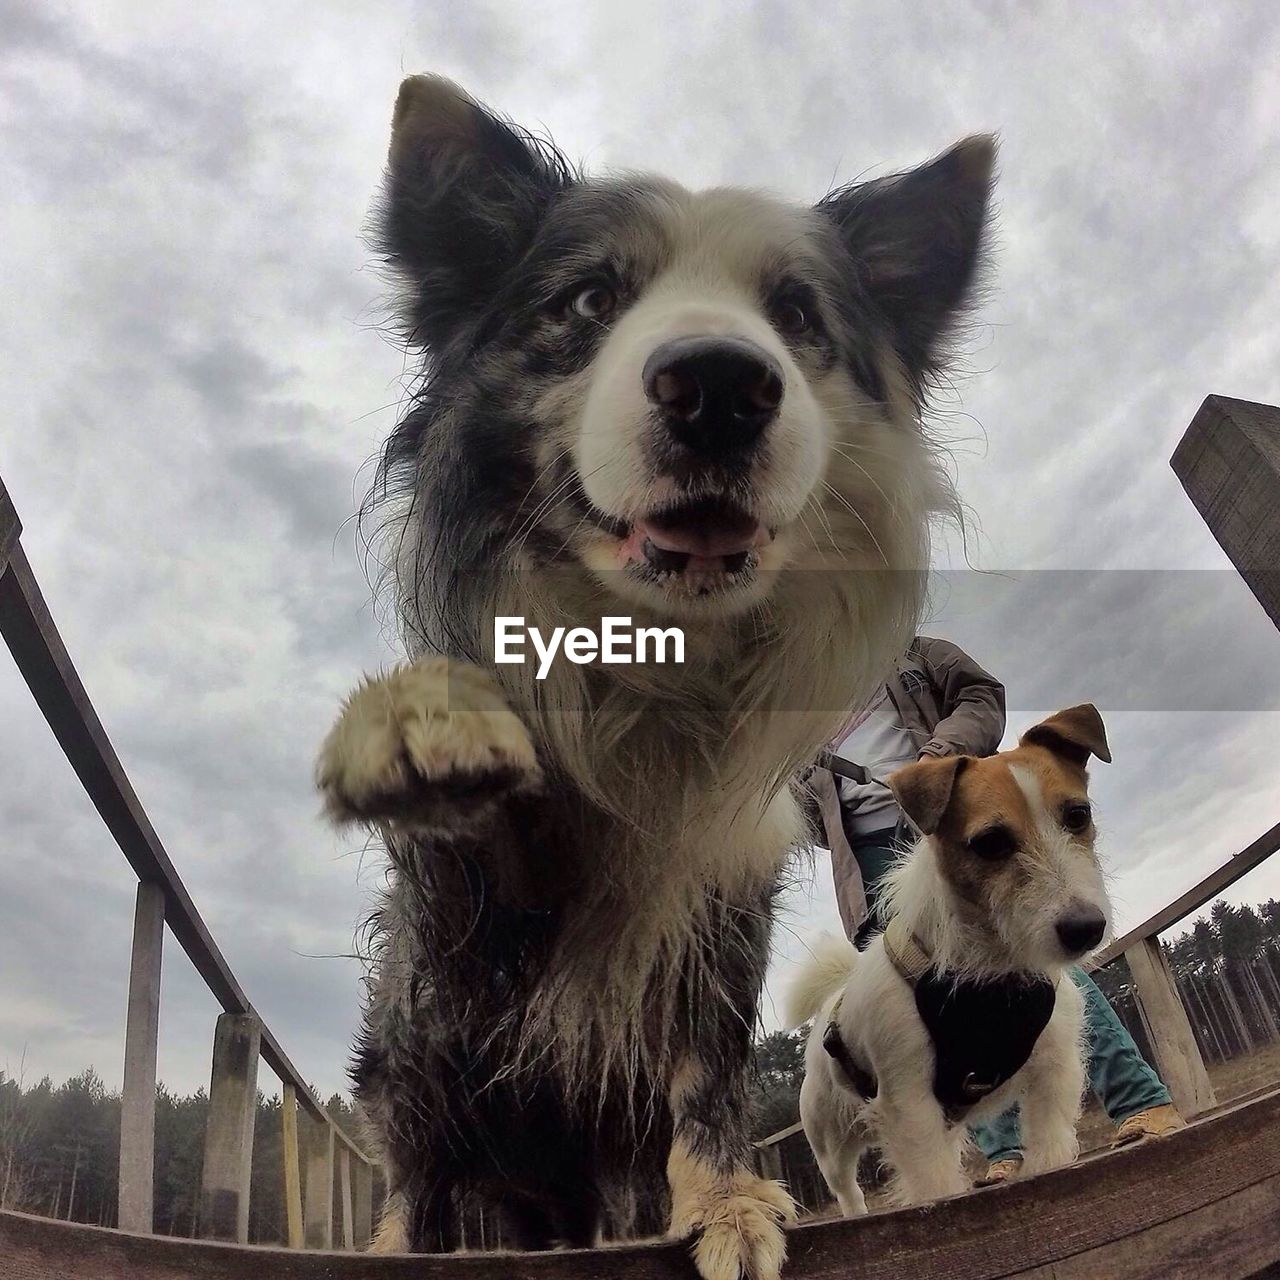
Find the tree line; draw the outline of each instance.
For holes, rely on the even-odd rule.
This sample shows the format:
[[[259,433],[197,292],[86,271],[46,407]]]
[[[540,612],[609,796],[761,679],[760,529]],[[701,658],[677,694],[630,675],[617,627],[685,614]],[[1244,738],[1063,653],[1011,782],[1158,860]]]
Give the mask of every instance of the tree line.
[[[1180,935],[1161,944],[1203,1058],[1210,1064],[1247,1054],[1280,1040],[1280,902],[1271,898],[1260,905],[1234,907],[1221,899],[1212,904],[1208,916]],[[1093,975],[1146,1056],[1150,1057],[1150,1046],[1127,965],[1121,959]]]
[[[20,1074],[0,1073],[0,1207],[108,1227],[116,1226],[121,1099],[91,1068],[57,1086],[47,1077],[25,1088]],[[154,1229],[157,1234],[190,1237],[198,1235],[201,1181],[208,1098],[205,1089],[181,1097],[160,1084],[157,1089],[155,1120]],[[282,1101],[258,1093],[252,1158],[249,1235],[251,1243],[276,1244],[285,1242]],[[336,1093],[325,1103],[325,1110],[350,1132],[355,1124],[350,1105]]]

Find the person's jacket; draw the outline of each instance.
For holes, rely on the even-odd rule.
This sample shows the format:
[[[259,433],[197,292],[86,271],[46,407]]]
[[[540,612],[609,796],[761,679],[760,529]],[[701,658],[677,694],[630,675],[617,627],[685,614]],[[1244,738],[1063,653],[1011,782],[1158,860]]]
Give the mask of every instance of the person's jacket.
[[[985,757],[997,751],[1005,731],[1005,688],[954,643],[919,635],[896,665],[893,677],[885,685],[898,720],[915,743],[918,757],[962,754]],[[851,936],[866,913],[866,898],[858,865],[846,838],[838,782],[828,767],[818,767],[810,778],[825,843],[830,850],[838,905],[847,933]],[[866,780],[858,762],[828,761],[856,782]],[[837,747],[850,730],[846,727],[832,745]]]

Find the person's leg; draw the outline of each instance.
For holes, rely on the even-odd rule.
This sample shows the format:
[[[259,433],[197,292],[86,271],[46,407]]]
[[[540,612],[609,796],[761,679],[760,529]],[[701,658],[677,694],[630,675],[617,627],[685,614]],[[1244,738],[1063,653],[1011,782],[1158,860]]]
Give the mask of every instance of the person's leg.
[[[852,939],[859,950],[864,949],[871,936],[882,928],[885,923],[877,917],[883,877],[899,856],[899,847],[896,840],[897,831],[895,827],[859,836],[849,833],[849,843],[861,873],[868,912],[854,933]]]
[[[971,1127],[970,1133],[977,1147],[991,1164],[1006,1160],[1021,1160],[1022,1155],[1018,1105],[1015,1105],[992,1120]]]
[[[1133,1039],[1098,986],[1081,969],[1072,968],[1071,977],[1084,996],[1090,1085],[1111,1120],[1117,1124],[1135,1113],[1171,1104],[1170,1094],[1156,1073],[1145,1060]]]
[[[1118,1125],[1131,1116],[1172,1105],[1169,1092],[1144,1057],[1100,989],[1081,969],[1073,968],[1070,975],[1084,997],[1089,1082],[1111,1120]],[[994,1121],[972,1127],[973,1140],[992,1165],[1005,1160],[1022,1160],[1018,1108],[1012,1108]],[[1180,1118],[1171,1116],[1157,1128],[1161,1131],[1180,1124]]]
[[[869,916],[877,916],[884,876],[901,855],[896,840],[896,827],[886,831],[877,833],[853,846],[863,876],[867,899]]]

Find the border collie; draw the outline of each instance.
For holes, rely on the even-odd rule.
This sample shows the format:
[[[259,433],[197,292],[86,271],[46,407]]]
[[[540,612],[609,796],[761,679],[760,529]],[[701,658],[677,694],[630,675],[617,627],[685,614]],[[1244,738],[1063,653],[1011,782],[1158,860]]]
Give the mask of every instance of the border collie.
[[[460,1213],[476,1203],[503,1216],[507,1237],[530,1249],[666,1230],[694,1240],[694,1259],[707,1280],[777,1276],[793,1206],[783,1188],[754,1174],[745,1098],[779,875],[805,831],[793,780],[906,647],[923,605],[930,519],[954,500],[920,420],[982,260],[995,142],[974,136],[919,169],[837,190],[808,208],[738,188],[692,192],[659,177],[585,178],[556,150],[436,77],[415,76],[400,87],[376,234],[396,278],[406,343],[423,353],[422,380],[386,446],[376,494],[408,663],[359,687],[323,747],[316,775],[330,815],[374,828],[390,856],[388,886],[373,923],[373,968],[352,1078],[390,1179],[378,1249],[445,1252],[458,1246]],[[624,612],[640,624],[684,627],[684,665],[554,664],[547,678],[493,660],[494,617],[521,617],[545,633]]]
[[[794,1026],[818,1015],[808,1041],[800,1107],[804,1129],[825,1179],[847,1216],[867,1208],[855,1175],[863,1149],[878,1144],[894,1172],[896,1199],[908,1205],[968,1190],[963,1164],[968,1127],[1019,1103],[1026,1173],[1033,1174],[1073,1161],[1078,1151],[1076,1129],[1084,1087],[1083,999],[1066,970],[1102,942],[1111,913],[1098,860],[1085,766],[1090,755],[1111,760],[1097,709],[1088,704],[1063,711],[1026,731],[1016,749],[983,759],[962,756],[922,761],[893,773],[888,782],[904,812],[924,835],[888,875],[882,913],[889,923],[862,954],[842,939],[826,938],[798,978],[789,1000],[788,1019]]]

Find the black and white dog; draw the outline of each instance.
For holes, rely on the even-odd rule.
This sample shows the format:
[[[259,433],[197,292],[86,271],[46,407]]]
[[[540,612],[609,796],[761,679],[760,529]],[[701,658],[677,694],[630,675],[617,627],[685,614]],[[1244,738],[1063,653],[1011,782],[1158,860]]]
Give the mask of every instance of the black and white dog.
[[[396,105],[379,239],[400,280],[407,341],[427,353],[422,383],[383,456],[391,573],[410,662],[355,692],[322,750],[317,777],[332,816],[377,827],[390,855],[389,885],[375,920],[375,964],[353,1078],[388,1170],[390,1193],[376,1247],[388,1251],[456,1248],[460,1210],[474,1202],[504,1214],[509,1232],[528,1248],[660,1229],[695,1238],[695,1260],[707,1280],[778,1275],[791,1199],[752,1171],[745,1091],[776,884],[803,826],[792,781],[907,645],[922,605],[930,518],[953,500],[919,420],[979,266],[994,162],[991,138],[969,138],[924,168],[836,191],[811,208],[732,188],[693,193],[662,179],[585,180],[556,152],[436,77],[406,80]],[[530,627],[590,626],[623,612],[637,625],[685,628],[683,665],[556,664],[542,681],[531,666],[494,664],[494,617],[522,616]]]

